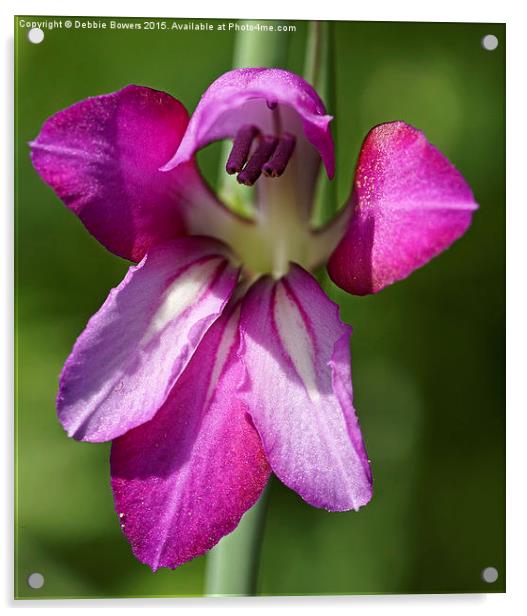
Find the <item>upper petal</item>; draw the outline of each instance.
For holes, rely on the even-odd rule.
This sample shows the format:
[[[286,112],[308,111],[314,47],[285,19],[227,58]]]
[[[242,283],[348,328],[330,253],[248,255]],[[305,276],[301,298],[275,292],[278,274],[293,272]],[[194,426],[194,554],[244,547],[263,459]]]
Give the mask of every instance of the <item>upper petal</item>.
[[[324,162],[328,174],[331,178],[334,173],[334,148],[329,126],[332,117],[326,114],[324,106],[316,91],[309,84],[296,74],[278,68],[242,68],[225,73],[211,84],[202,97],[192,116],[188,128],[178,149],[174,149],[172,158],[163,169],[171,169],[191,159],[196,151],[213,141],[234,137],[239,127],[244,124],[253,124],[259,127],[263,133],[276,133],[276,115],[273,110],[282,110],[282,128],[294,133],[298,132],[295,122],[296,117],[300,119],[299,128],[307,140],[318,151]]]
[[[210,549],[226,534],[234,530],[244,512],[254,504],[267,482],[270,472],[258,435],[236,394],[241,367],[235,356],[238,343],[239,309],[228,308],[206,334],[190,363],[163,406],[151,421],[129,432],[114,442],[111,457],[112,485],[116,507],[123,531],[127,537],[137,558],[155,570],[159,567],[176,567]]]
[[[188,115],[182,104],[166,93],[143,87],[128,86],[114,93],[86,99],[54,115],[46,121],[38,137],[30,144],[33,164],[40,175],[74,213],[78,215],[87,228],[104,246],[121,257],[139,261],[151,245],[176,237],[184,231],[182,207],[194,200],[214,201],[201,180],[193,161],[169,173],[158,171],[178,147],[188,124]]]
[[[349,338],[351,328],[340,321],[337,306],[329,300],[315,280],[300,267],[294,265],[288,275],[279,281],[263,277],[251,289],[243,301],[240,328],[242,339],[240,357],[246,371],[246,383],[240,395],[246,405],[262,440],[265,453],[273,470],[279,478],[312,505],[334,511],[357,509],[369,501],[372,493],[370,468],[352,401]]]
[[[59,418],[69,435],[77,439],[95,442],[111,440],[152,418],[164,401],[208,329],[219,316],[231,295],[239,272],[228,263],[223,246],[212,240],[193,238],[181,238],[153,248],[138,265],[131,268],[120,285],[110,293],[102,307],[90,320],[86,328],[78,338],[61,374],[57,406]]]
[[[405,278],[413,271],[447,248],[467,230],[477,206],[470,188],[459,172],[438,149],[429,143],[423,133],[401,121],[377,126],[370,131],[362,147],[355,176],[352,198],[348,207],[353,208],[353,213],[346,233],[330,259],[328,269],[333,281],[347,291],[360,295],[376,292],[396,281]]]

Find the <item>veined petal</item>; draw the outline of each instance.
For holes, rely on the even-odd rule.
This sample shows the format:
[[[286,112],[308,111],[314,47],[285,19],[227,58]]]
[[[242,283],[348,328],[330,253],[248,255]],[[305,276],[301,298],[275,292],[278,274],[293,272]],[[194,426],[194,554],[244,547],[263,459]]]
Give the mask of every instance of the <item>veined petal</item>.
[[[276,133],[277,116],[280,120],[281,128],[300,137],[297,147],[301,149],[303,136],[320,154],[330,177],[334,174],[334,148],[329,126],[332,117],[326,114],[324,106],[316,91],[309,84],[296,74],[278,68],[242,68],[225,73],[210,86],[201,98],[179,147],[164,169],[169,170],[192,159],[197,150],[214,141],[234,137],[239,127],[246,124],[258,126],[263,133]]]
[[[406,277],[447,248],[466,231],[471,222],[473,212],[477,207],[470,188],[459,172],[438,149],[429,143],[423,133],[401,121],[377,126],[370,131],[362,147],[356,172],[350,205],[353,212],[346,234],[331,257],[328,268],[330,276],[337,285],[350,292],[359,295],[377,292],[396,281]]]
[[[113,443],[111,458],[112,485],[116,507],[123,531],[130,542],[135,556],[155,570],[160,567],[175,567],[202,554],[235,528],[244,512],[256,502],[268,479],[270,472],[258,435],[235,392],[240,376],[241,366],[237,360],[239,308],[228,309],[207,332],[191,361],[163,406],[151,421],[129,432]]]
[[[121,284],[111,292],[102,307],[90,320],[86,328],[77,340],[61,374],[57,406],[59,418],[69,435],[79,440],[98,442],[111,440],[152,418],[166,399],[173,386],[185,368],[206,331],[219,316],[230,297],[238,278],[238,271],[228,263],[223,245],[205,238],[181,238],[156,247],[147,254],[139,265],[131,267]]]
[[[188,114],[182,105],[168,94],[148,88],[130,85],[114,93],[86,99],[54,115],[46,121],[38,137],[30,144],[32,161],[39,174],[103,245],[117,255],[138,262],[151,246],[173,238],[185,231],[183,209],[193,202],[208,203],[215,209],[217,204],[198,174],[193,160],[167,174],[158,170],[179,146],[188,124]]]
[[[356,509],[370,501],[372,491],[370,467],[352,402],[349,339],[351,328],[340,321],[337,306],[329,300],[315,280],[299,266],[294,265],[285,278],[275,282],[269,277],[258,280],[243,300],[240,327],[242,340],[240,356],[246,372],[246,381],[240,396],[247,408],[260,435],[267,458],[276,475],[311,505],[334,511]]]

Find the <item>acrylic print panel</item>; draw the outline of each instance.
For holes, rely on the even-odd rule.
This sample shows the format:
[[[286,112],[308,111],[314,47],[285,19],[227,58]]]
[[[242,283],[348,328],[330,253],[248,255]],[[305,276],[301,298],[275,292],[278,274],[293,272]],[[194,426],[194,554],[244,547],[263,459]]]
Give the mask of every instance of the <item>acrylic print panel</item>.
[[[504,86],[505,28],[503,24],[249,22],[245,21],[21,16],[16,19],[16,275],[17,293],[16,594],[17,598],[146,597],[216,594],[293,595],[297,594],[503,592],[505,588],[504,529]]]

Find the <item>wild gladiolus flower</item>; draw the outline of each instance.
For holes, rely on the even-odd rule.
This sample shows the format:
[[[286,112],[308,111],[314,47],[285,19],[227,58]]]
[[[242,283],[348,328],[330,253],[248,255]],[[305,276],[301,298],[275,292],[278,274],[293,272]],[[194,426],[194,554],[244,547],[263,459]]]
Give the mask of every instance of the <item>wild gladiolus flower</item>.
[[[362,145],[350,200],[331,224],[315,231],[310,223],[317,175],[321,160],[330,178],[334,173],[334,151],[327,112],[315,90],[298,76],[284,70],[253,68],[228,71],[207,89],[190,120],[183,106],[169,94],[131,85],[115,93],[85,100],[51,117],[31,146],[33,164],[41,176],[102,244],[118,256],[137,262],[91,320],[76,342],[62,372],[57,402],[58,416],[69,436],[88,442],[112,441],[111,474],[117,514],[136,557],[153,568],[178,566],[211,548],[237,525],[243,513],[256,502],[272,471],[310,505],[333,511],[356,510],[372,498],[372,476],[352,400],[349,340],[351,331],[310,272],[327,262],[330,276],[343,289],[359,295],[373,293],[406,276],[452,244],[468,228],[476,203],[463,177],[420,131],[399,121],[374,127]],[[225,171],[236,176],[252,208],[252,218],[238,216],[215,196],[200,177],[194,157],[197,150],[216,140],[233,140]]]

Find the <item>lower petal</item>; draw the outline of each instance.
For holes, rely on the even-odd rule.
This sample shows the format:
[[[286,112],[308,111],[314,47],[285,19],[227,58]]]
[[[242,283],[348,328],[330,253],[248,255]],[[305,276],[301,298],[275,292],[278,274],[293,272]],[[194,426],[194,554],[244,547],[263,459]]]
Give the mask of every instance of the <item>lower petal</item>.
[[[350,327],[340,321],[337,306],[328,299],[316,281],[300,267],[294,265],[288,275],[279,281],[263,277],[251,289],[243,301],[240,328],[242,339],[240,354],[246,373],[245,385],[240,395],[247,407],[261,438],[266,455],[273,470],[284,483],[296,491],[311,505],[334,511],[356,509],[370,501],[372,491],[370,467],[352,401],[349,341]]]
[[[183,375],[154,419],[116,440],[113,445],[111,459],[112,484],[116,509],[124,532],[131,544],[136,557],[154,570],[160,567],[175,567],[202,554],[235,528],[244,512],[256,502],[268,479],[270,472],[257,434],[242,404],[235,395],[241,368],[235,357],[238,340],[239,309],[229,310],[210,329]]]
[[[78,339],[62,371],[57,406],[59,418],[69,435],[79,440],[99,442],[113,439],[152,418],[185,368],[206,331],[219,316],[227,303],[237,281],[238,273],[228,262],[223,245],[205,238],[181,238],[152,249],[138,266],[131,267],[123,282],[111,292],[103,306],[92,318]]]

